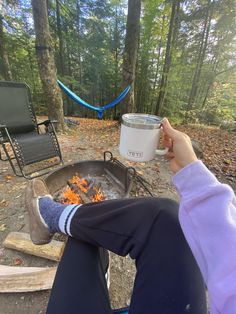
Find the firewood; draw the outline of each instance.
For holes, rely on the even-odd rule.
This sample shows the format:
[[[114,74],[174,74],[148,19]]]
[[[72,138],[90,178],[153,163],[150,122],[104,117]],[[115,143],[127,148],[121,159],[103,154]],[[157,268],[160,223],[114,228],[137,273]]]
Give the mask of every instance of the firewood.
[[[34,245],[30,239],[30,238],[29,234],[20,232],[10,232],[6,238],[3,243],[4,247],[14,249],[22,252],[41,257],[45,258],[50,260],[59,261],[63,252],[65,244],[64,243],[59,241],[53,240],[48,244],[44,245]]]
[[[42,267],[20,267],[0,265],[0,293],[19,292],[27,292],[44,290],[51,289],[55,276],[57,267],[52,267],[48,268]]]
[[[84,203],[91,203],[92,201],[91,200],[85,193],[78,189],[77,192],[76,190],[77,195],[78,193]]]
[[[54,193],[53,197],[54,201],[59,202],[61,202],[62,201],[64,197],[63,195],[67,188],[69,188],[69,187],[67,184],[66,186],[59,190],[55,193]]]
[[[84,204],[85,203],[90,203],[92,202],[90,198],[83,192],[74,184],[73,184],[68,181],[67,183],[72,190],[80,196]]]

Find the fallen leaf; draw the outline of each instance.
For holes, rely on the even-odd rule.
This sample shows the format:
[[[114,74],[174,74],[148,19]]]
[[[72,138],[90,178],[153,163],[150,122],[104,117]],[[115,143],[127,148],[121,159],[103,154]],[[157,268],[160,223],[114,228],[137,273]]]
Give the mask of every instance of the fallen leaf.
[[[215,172],[216,175],[223,174],[228,177],[228,178],[234,174],[234,169],[236,168],[235,155],[235,150],[236,134],[235,134],[212,127],[188,125],[183,125],[181,126],[176,126],[177,129],[189,135],[193,139],[199,141],[203,149],[203,160],[210,170]]]
[[[87,148],[81,147],[77,147],[76,150],[87,150]]]
[[[12,176],[10,175],[6,175],[4,176],[5,180],[7,180],[8,181],[12,179]]]
[[[23,264],[23,260],[19,258],[16,258],[13,263],[15,266],[18,266]]]
[[[143,175],[143,171],[139,171],[141,170],[137,171],[139,173],[137,174]]]
[[[6,230],[6,225],[5,224],[1,224],[0,227],[0,231],[2,232]]]
[[[5,249],[4,248],[0,248],[0,257],[3,257],[5,253]]]
[[[4,198],[0,203],[0,207],[5,207],[9,204],[8,203]]]

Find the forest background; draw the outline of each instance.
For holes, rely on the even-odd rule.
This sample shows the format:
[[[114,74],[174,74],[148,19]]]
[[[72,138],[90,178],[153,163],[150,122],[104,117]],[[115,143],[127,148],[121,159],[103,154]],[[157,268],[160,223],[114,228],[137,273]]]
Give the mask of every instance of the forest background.
[[[214,127],[204,127],[192,123],[222,126],[223,122],[236,121],[236,0],[61,0],[0,0],[0,80],[26,82],[30,87],[34,107],[38,116],[46,115],[59,121],[59,129],[66,130],[64,123],[64,116],[78,116],[79,125],[58,136],[65,164],[83,160],[100,159],[106,150],[112,151],[125,165],[134,167],[149,183],[152,194],[177,200],[177,195],[170,181],[170,175],[165,161],[157,158],[147,163],[131,163],[120,156],[118,150],[120,131],[119,124],[109,120],[119,119],[123,112],[139,112],[167,116],[173,123],[180,124],[176,128],[188,134],[193,139],[200,143],[203,149],[203,161],[221,182],[229,184],[236,191],[236,157],[235,152],[236,134]],[[29,228],[24,202],[24,191],[26,184],[23,179],[12,175],[10,164],[2,164],[0,171],[0,187],[1,191],[0,208],[0,244],[4,240],[10,231],[28,232]],[[110,292],[113,308],[129,305],[135,273],[134,265],[127,258],[123,259],[113,256],[111,264],[111,281]],[[31,293],[0,295],[1,313],[38,313],[44,313],[50,292],[45,291],[35,294]],[[105,111],[104,117],[105,121],[98,121],[96,112],[75,104],[61,92],[56,81],[57,77],[83,99],[97,106],[110,102],[128,85],[132,86],[131,91],[120,104]],[[48,261],[10,250],[6,250],[0,245],[0,264],[18,266],[49,266]]]
[[[170,117],[173,122],[216,124],[220,125],[224,121],[236,121],[236,0],[174,0],[128,0],[31,0],[0,0],[0,80],[24,81],[29,85],[32,92],[34,106],[37,114],[48,114],[53,104],[43,88],[46,79],[50,88],[50,78],[40,76],[40,61],[35,57],[47,49],[53,53],[58,78],[83,99],[95,105],[102,105],[117,97],[124,87],[131,83],[132,89],[133,103],[129,104],[130,99],[123,100],[121,104],[105,112],[105,119],[118,119],[123,112],[141,112]],[[36,18],[40,21],[40,12],[35,11],[34,4],[46,2],[50,34],[50,43],[47,48],[37,42]],[[77,105],[63,95],[63,110],[65,115],[96,118],[95,112]]]

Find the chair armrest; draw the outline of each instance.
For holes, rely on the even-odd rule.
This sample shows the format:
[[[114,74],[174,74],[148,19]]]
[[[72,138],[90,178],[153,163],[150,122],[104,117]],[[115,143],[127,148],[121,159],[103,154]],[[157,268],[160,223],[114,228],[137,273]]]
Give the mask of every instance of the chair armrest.
[[[50,120],[46,120],[44,121],[36,124],[39,126],[39,125],[43,125],[48,126],[49,125],[51,121]]]
[[[4,143],[5,141],[6,143],[6,139],[8,135],[7,129],[6,125],[0,124],[0,144]]]
[[[39,125],[43,125],[43,123],[46,127],[47,126],[54,123],[58,123],[58,120],[48,120],[50,119],[46,120],[37,124],[39,127]]]
[[[58,123],[58,121],[56,120],[48,120],[50,119],[46,120],[42,122],[37,124],[37,127],[41,125],[44,125],[45,127],[46,134],[47,133],[55,133],[54,124],[54,123]]]

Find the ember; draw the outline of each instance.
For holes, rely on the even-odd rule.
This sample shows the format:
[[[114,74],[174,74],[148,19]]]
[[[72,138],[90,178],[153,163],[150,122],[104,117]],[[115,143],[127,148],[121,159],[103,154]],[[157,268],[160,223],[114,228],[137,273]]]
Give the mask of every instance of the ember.
[[[66,204],[78,204],[82,203],[81,197],[77,194],[69,187],[68,186],[66,190],[63,194],[63,200],[62,198],[61,203]]]
[[[90,202],[97,202],[105,200],[105,196],[102,192],[100,187],[96,185],[95,181],[82,178],[77,174],[71,178],[67,183],[67,187],[59,201],[64,204],[75,204],[82,203],[82,204]]]
[[[92,201],[95,202],[101,201],[105,199],[105,198],[103,194],[100,189],[101,188],[94,187],[94,189],[96,192],[96,194],[92,197]]]

